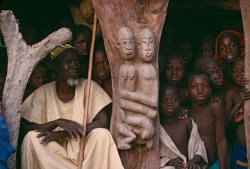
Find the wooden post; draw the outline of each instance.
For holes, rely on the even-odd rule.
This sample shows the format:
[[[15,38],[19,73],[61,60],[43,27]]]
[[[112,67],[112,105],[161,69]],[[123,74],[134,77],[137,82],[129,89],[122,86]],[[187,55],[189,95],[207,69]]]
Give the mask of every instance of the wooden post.
[[[250,1],[248,0],[240,0],[240,4],[242,17],[243,23],[244,32],[245,42],[245,61],[244,59],[245,65],[245,74],[248,80],[249,78],[250,80],[250,66],[249,68],[250,62]],[[247,150],[248,168],[250,168],[250,100],[246,100],[248,101],[245,101],[244,108],[245,112],[244,117],[245,130],[246,138]],[[250,89],[250,84],[247,85],[248,89]]]
[[[63,28],[51,34],[46,38],[40,42],[31,46],[27,45],[23,39],[21,34],[17,23],[12,11],[7,10],[3,10],[1,13],[0,23],[3,36],[6,45],[8,57],[8,66],[7,75],[4,88],[2,101],[3,111],[7,123],[10,136],[10,141],[12,146],[16,149],[17,147],[18,134],[20,123],[20,116],[19,112],[22,101],[23,96],[29,77],[35,67],[51,50],[57,46],[65,43],[71,39],[71,32],[68,28]],[[15,153],[8,161],[8,167],[11,169],[17,168],[16,167]]]
[[[159,44],[167,10],[169,0],[91,0],[96,11],[103,35],[105,47],[110,64],[111,70],[113,94],[113,107],[111,123],[111,132],[118,146],[123,165],[127,169],[159,169],[159,127],[158,102],[159,79],[158,76],[158,56]],[[149,54],[147,51],[149,48]]]
[[[93,62],[94,45],[95,43],[96,31],[97,17],[95,12],[94,17],[94,23],[92,36],[90,52],[89,65],[88,72],[87,87],[85,91],[86,94],[84,99],[85,101],[84,105],[83,128],[83,132],[80,143],[80,148],[78,165],[78,169],[82,169],[82,165],[84,158],[85,145],[87,121],[88,110],[89,104],[90,91],[91,85],[92,70]]]

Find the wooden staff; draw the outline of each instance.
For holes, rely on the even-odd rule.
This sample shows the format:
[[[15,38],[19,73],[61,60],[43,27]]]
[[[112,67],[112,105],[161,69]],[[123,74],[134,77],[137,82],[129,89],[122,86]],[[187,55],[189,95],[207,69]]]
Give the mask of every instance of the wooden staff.
[[[86,96],[84,100],[85,100],[84,110],[83,125],[83,131],[82,136],[80,142],[80,150],[79,154],[78,169],[81,169],[84,158],[85,140],[87,121],[87,116],[89,101],[90,90],[91,80],[93,57],[94,47],[95,41],[96,29],[97,19],[96,12],[94,12],[94,20],[93,29],[91,45],[90,52],[90,56],[88,72],[87,86],[87,90],[85,96]]]

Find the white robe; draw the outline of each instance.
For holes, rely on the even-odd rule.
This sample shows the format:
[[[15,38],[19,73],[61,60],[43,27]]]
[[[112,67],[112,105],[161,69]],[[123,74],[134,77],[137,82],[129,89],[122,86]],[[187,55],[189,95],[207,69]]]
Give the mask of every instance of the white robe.
[[[52,82],[41,87],[26,99],[22,106],[21,113],[22,117],[30,122],[34,123],[41,124],[61,118],[72,120],[77,122],[83,125],[84,98],[84,92],[86,83],[86,79],[79,79],[79,83],[76,87],[75,96],[70,102],[64,103],[59,99],[56,93],[56,82]],[[57,142],[53,141],[44,146],[38,142],[43,138],[36,138],[37,132],[31,131],[25,136],[21,150],[21,164],[23,169],[76,169],[77,167],[79,151],[80,147],[79,143],[80,139],[62,139]],[[83,164],[81,168],[88,169],[122,169],[123,167],[120,160],[116,146],[108,130],[99,128],[91,131],[86,138]],[[91,86],[89,102],[89,106],[87,120],[87,124],[91,122],[102,108],[112,102],[110,98],[95,82],[91,82]],[[61,130],[59,127],[55,130]]]

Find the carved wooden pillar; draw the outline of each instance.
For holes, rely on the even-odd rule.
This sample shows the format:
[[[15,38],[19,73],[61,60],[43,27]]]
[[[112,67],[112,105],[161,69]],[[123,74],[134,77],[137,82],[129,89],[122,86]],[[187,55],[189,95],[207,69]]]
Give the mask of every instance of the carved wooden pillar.
[[[158,53],[161,34],[164,23],[169,0],[91,0],[96,11],[103,35],[106,49],[111,68],[113,95],[113,109],[111,123],[111,132],[117,143],[123,164],[126,169],[159,169],[159,127],[158,102],[158,91],[159,87],[158,70]]]
[[[245,73],[247,78],[250,79],[250,66],[249,68],[250,62],[250,1],[248,0],[240,0],[240,4],[242,17],[244,30],[245,42],[245,61],[244,59],[245,65]],[[245,102],[244,108],[245,112],[244,116],[245,130],[247,147],[248,168],[250,168],[250,100],[246,101]],[[248,89],[250,89],[250,84],[248,84]]]
[[[27,45],[23,39],[21,34],[17,23],[12,11],[7,11],[3,10],[1,13],[1,21],[0,23],[3,36],[6,45],[8,57],[8,67],[6,80],[4,88],[2,102],[3,108],[3,112],[7,123],[10,136],[10,141],[12,146],[16,149],[17,145],[19,127],[20,123],[20,115],[18,112],[20,108],[24,92],[30,75],[34,68],[51,50],[57,46],[65,43],[70,40],[71,36],[71,32],[68,28],[63,28],[51,34],[46,38],[40,42],[31,46]],[[15,153],[8,161],[8,168],[12,169],[16,168],[15,161]]]

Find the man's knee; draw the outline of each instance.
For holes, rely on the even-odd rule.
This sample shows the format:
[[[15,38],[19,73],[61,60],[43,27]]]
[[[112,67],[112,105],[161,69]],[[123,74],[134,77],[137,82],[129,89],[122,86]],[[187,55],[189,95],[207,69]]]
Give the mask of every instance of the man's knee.
[[[110,133],[107,129],[101,128],[97,128],[93,130],[89,133],[88,137],[92,137],[99,140],[109,139],[113,137],[111,135]]]
[[[38,133],[34,131],[29,131],[25,136],[23,142],[23,143],[26,142],[27,143],[35,141],[39,141],[37,137],[37,135]]]

